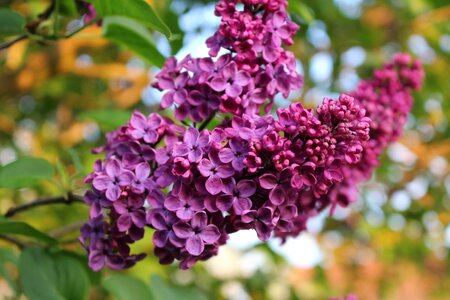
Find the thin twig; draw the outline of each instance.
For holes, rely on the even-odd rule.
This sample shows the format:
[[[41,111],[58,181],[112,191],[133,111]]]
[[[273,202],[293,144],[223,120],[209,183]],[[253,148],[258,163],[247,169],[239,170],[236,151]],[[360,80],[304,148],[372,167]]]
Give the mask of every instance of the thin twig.
[[[201,131],[206,128],[209,124],[214,118],[216,114],[214,111],[200,126],[198,130]]]
[[[20,240],[6,235],[0,234],[0,239],[11,243],[15,245],[20,249],[22,249],[27,246],[26,243]]]
[[[58,238],[63,236],[74,231],[78,230],[88,221],[84,220],[81,220],[83,221],[78,221],[61,228],[56,229],[49,233],[50,236],[54,238]]]
[[[0,44],[0,50],[6,49],[7,48],[18,42],[23,40],[27,38],[28,38],[28,36],[24,34],[24,35],[19,36],[14,39],[9,41],[2,44]]]
[[[11,217],[18,213],[35,207],[47,205],[60,204],[67,204],[65,205],[71,204],[75,202],[81,203],[85,203],[84,202],[81,196],[74,195],[70,193],[66,196],[61,196],[57,197],[40,199],[21,205],[9,209],[5,215],[5,217]]]
[[[38,20],[32,21],[25,25],[25,27],[29,33],[34,34],[35,34],[37,29],[41,23],[45,21],[50,17],[54,10],[55,6],[55,1],[52,1],[45,11],[38,15]],[[0,50],[6,49],[10,47],[16,43],[25,39],[29,38],[29,34],[23,34],[7,42],[0,44]]]

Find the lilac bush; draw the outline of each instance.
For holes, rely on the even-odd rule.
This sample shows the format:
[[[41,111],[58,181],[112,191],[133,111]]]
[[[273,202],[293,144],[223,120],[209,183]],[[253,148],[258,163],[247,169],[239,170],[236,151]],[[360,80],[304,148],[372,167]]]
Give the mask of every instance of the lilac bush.
[[[223,19],[219,30],[207,41],[210,57],[204,58],[187,57],[178,63],[173,57],[168,59],[154,86],[164,92],[161,109],[173,107],[175,120],[153,113],[146,117],[136,110],[127,124],[107,135],[107,144],[94,152],[105,152],[106,160],[96,162],[93,173],[85,179],[91,186],[84,199],[91,207],[91,221],[82,228],[80,240],[88,252],[90,267],[96,271],[106,266],[117,269],[130,267],[146,255],[130,253],[130,244],[143,238],[146,225],[153,229],[154,253],[164,265],[178,260],[182,269],[191,268],[198,260],[205,260],[218,253],[219,247],[227,242],[229,234],[241,230],[254,229],[261,240],[266,241],[273,235],[283,240],[304,230],[308,219],[330,206],[332,213],[337,205],[346,206],[355,201],[357,185],[361,180],[369,178],[384,148],[399,136],[412,104],[411,91],[419,88],[423,75],[420,64],[405,54],[397,55],[392,63],[375,72],[373,79],[362,82],[354,92],[340,95],[338,99],[325,99],[315,110],[306,108],[300,103],[292,103],[289,107],[276,109],[276,116],[260,115],[271,110],[274,98],[278,93],[288,98],[290,91],[302,87],[302,77],[297,73],[294,55],[282,47],[293,44],[292,37],[299,27],[288,19],[285,0],[258,0],[224,1],[217,3],[215,14]],[[225,114],[223,121],[211,131],[206,126],[218,114]]]

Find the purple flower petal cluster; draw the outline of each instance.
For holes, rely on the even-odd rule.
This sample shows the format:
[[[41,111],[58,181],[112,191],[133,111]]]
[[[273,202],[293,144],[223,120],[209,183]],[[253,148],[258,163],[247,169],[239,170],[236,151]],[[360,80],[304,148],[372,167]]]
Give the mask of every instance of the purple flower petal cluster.
[[[342,180],[341,168],[359,161],[363,143],[369,138],[370,121],[365,115],[365,110],[355,104],[352,96],[343,95],[337,100],[326,99],[316,112],[306,109],[299,103],[292,104],[288,109],[277,109],[278,118],[244,114],[225,121],[211,132],[206,129],[200,131],[193,127],[185,129],[154,113],[147,117],[136,111],[128,123],[110,136],[105,149],[107,160],[97,164],[94,171],[87,179],[92,185],[92,189],[86,193],[86,202],[91,205],[92,221],[83,228],[81,240],[89,252],[91,267],[96,271],[106,264],[113,268],[129,267],[143,256],[129,254],[129,245],[143,237],[143,228],[148,225],[156,230],[153,236],[156,254],[162,263],[169,263],[179,259],[181,268],[190,268],[197,260],[204,260],[218,253],[218,248],[226,242],[228,234],[243,229],[255,229],[260,240],[266,240],[273,234],[290,232],[296,219],[311,216],[311,211],[301,211],[300,191],[308,190],[319,196],[325,195],[332,185]],[[150,124],[158,119],[159,128],[153,128]],[[95,227],[97,223],[101,224],[101,235]],[[102,253],[102,259],[97,261],[98,252]],[[115,264],[110,263],[111,256]]]
[[[165,108],[175,105],[175,121],[155,113],[146,116],[136,110],[126,125],[107,135],[106,145],[93,151],[105,153],[106,160],[95,162],[94,171],[84,180],[92,187],[85,195],[85,202],[91,206],[89,223],[82,227],[80,241],[89,254],[89,266],[96,272],[105,266],[116,269],[131,267],[146,255],[130,253],[130,245],[143,238],[145,226],[153,229],[154,253],[164,265],[178,260],[182,269],[190,268],[198,261],[205,260],[217,254],[220,246],[225,244],[229,234],[241,230],[253,229],[263,242],[273,236],[284,239],[304,231],[307,219],[329,206],[346,205],[355,199],[357,182],[368,177],[384,147],[399,136],[412,102],[410,91],[419,87],[423,74],[420,65],[405,55],[396,56],[393,63],[376,72],[373,79],[363,82],[354,93],[341,95],[337,100],[325,98],[316,110],[304,108],[301,103],[293,103],[289,107],[276,109],[276,116],[259,116],[262,107],[269,109],[276,94],[288,95],[289,91],[301,87],[301,77],[295,72],[295,58],[281,46],[292,44],[292,36],[299,27],[287,19],[285,0],[222,0],[216,7],[216,14],[222,18],[222,23],[217,33],[207,41],[211,57],[198,59],[187,57],[179,63],[171,57],[157,77],[156,88],[165,91],[160,107]],[[205,129],[217,112],[232,113],[212,130]],[[231,52],[215,59],[221,47]]]
[[[205,42],[210,49],[210,57],[204,58],[193,58],[189,55],[179,62],[174,58],[168,59],[161,72],[156,76],[157,80],[154,86],[165,93],[161,103],[161,108],[175,107],[175,119],[182,121],[189,119],[194,122],[200,122],[211,116],[218,111],[235,115],[259,113],[261,107],[265,107],[266,112],[270,110],[275,95],[281,93],[284,97],[288,97],[291,90],[299,89],[303,85],[303,80],[296,70],[296,63],[293,53],[286,51],[282,46],[288,46],[293,44],[292,37],[300,27],[289,20],[286,11],[287,1],[254,1],[222,0],[216,7],[216,14],[222,18],[219,30]],[[225,54],[218,56],[220,48],[224,50]],[[243,10],[238,9],[238,4],[244,4]]]

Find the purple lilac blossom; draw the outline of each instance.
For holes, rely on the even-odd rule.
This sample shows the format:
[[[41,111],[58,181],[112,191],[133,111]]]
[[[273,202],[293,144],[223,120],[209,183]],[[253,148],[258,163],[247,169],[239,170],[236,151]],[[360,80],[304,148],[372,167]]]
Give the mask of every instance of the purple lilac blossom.
[[[129,245],[143,238],[145,226],[153,228],[154,253],[164,265],[178,260],[182,269],[191,268],[197,261],[206,260],[215,255],[234,231],[254,229],[261,240],[265,241],[273,235],[284,240],[305,230],[307,220],[327,207],[346,206],[356,199],[358,182],[369,177],[385,147],[399,137],[412,103],[411,91],[419,88],[424,74],[419,63],[403,53],[395,57],[394,62],[375,72],[374,78],[361,83],[356,91],[335,99],[326,98],[316,110],[304,108],[301,103],[292,103],[289,107],[276,109],[276,117],[260,115],[262,109],[270,110],[275,95],[288,96],[290,91],[301,87],[302,77],[296,73],[294,55],[281,47],[293,43],[292,36],[299,28],[287,18],[286,0],[221,0],[216,7],[216,15],[223,19],[220,28],[207,42],[211,57],[196,59],[189,56],[179,62],[170,57],[157,77],[156,88],[165,91],[161,107],[175,106],[175,121],[155,113],[146,116],[136,110],[127,124],[108,134],[105,146],[95,149],[94,153],[104,152],[106,159],[95,162],[94,171],[84,180],[93,187],[85,194],[85,202],[91,207],[90,220],[81,230],[80,241],[88,253],[90,267],[97,272],[105,266],[116,269],[128,268],[144,258],[145,254],[131,254]],[[213,116],[219,112],[232,114],[210,131],[205,127]],[[215,59],[220,48],[231,51]],[[243,10],[236,8],[237,3],[244,3]]]

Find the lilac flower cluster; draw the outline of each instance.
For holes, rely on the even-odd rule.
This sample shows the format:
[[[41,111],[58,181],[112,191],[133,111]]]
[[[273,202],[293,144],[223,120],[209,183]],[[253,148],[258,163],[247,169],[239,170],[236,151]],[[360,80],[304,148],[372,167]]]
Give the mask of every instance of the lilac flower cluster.
[[[212,116],[218,111],[235,115],[250,114],[258,114],[264,105],[266,112],[270,110],[275,95],[281,93],[287,98],[291,90],[299,89],[302,85],[302,78],[296,71],[296,63],[293,53],[282,49],[283,44],[288,46],[293,44],[292,37],[300,27],[289,20],[286,11],[287,1],[262,0],[254,1],[222,0],[216,7],[216,14],[222,18],[221,26],[215,34],[207,40],[210,57],[204,58],[194,58],[188,56],[179,62],[174,58],[169,58],[161,72],[156,76],[157,82],[153,85],[158,89],[165,92],[161,104],[161,108],[175,107],[175,119],[183,121],[188,118],[194,122],[200,122]],[[238,1],[245,6],[242,10],[238,9]],[[225,53],[218,56],[221,48]]]
[[[156,254],[162,263],[170,263],[176,259],[181,261],[181,268],[190,268],[196,261],[207,259],[218,252],[218,247],[225,243],[230,233],[244,229],[255,229],[260,240],[267,240],[273,232],[278,235],[290,232],[296,219],[309,217],[312,212],[303,210],[299,193],[304,190],[313,192],[317,197],[326,195],[329,188],[343,179],[342,167],[359,162],[362,151],[362,143],[368,140],[370,121],[365,115],[365,110],[355,104],[351,96],[343,95],[337,100],[326,99],[316,112],[306,109],[299,103],[292,104],[289,108],[277,110],[277,118],[244,114],[225,121],[211,132],[206,129],[200,131],[194,127],[184,128],[173,124],[156,114],[152,114],[147,118],[138,112],[134,113],[128,124],[109,136],[107,145],[104,149],[107,158],[104,164],[100,161],[95,165],[95,171],[85,180],[94,187],[86,193],[86,200],[91,206],[91,222],[82,229],[82,242],[89,251],[90,265],[96,271],[106,264],[113,268],[128,267],[144,256],[130,255],[128,245],[143,237],[143,229],[147,224],[156,230],[153,236]],[[160,140],[165,142],[158,146]]]
[[[424,77],[424,71],[421,62],[404,53],[395,54],[392,62],[388,63],[382,68],[375,71],[371,79],[360,82],[356,90],[351,94],[359,105],[364,107],[367,112],[367,116],[371,118],[370,139],[363,144],[364,152],[359,163],[343,169],[345,180],[333,188],[325,202],[333,204],[337,203],[344,206],[355,202],[358,194],[356,189],[359,183],[370,178],[375,168],[379,163],[380,156],[389,144],[397,140],[402,134],[408,115],[412,108],[413,102],[412,91],[420,90]]]
[[[205,260],[218,253],[219,247],[226,243],[229,234],[241,230],[254,229],[261,240],[267,240],[272,235],[283,238],[297,234],[305,228],[306,220],[331,204],[345,205],[349,202],[336,200],[352,181],[353,172],[366,158],[366,148],[372,144],[370,137],[378,138],[368,131],[382,126],[376,109],[369,105],[367,111],[376,118],[375,126],[367,116],[365,103],[377,104],[379,95],[389,97],[396,93],[398,100],[389,102],[394,116],[408,111],[402,104],[410,89],[421,80],[406,59],[403,65],[397,62],[384,68],[395,72],[390,75],[382,72],[366,84],[374,89],[362,87],[351,95],[341,95],[338,100],[327,99],[314,111],[297,103],[276,110],[276,117],[259,115],[262,107],[269,109],[275,95],[281,93],[286,97],[292,89],[301,87],[301,76],[295,72],[295,62],[292,53],[287,52],[280,46],[292,44],[292,36],[298,27],[286,18],[286,0],[221,1],[216,7],[216,14],[222,17],[222,24],[218,32],[207,41],[212,57],[217,56],[221,47],[231,52],[214,59],[210,58],[196,59],[188,57],[179,63],[173,58],[167,60],[165,67],[157,77],[156,87],[165,91],[161,105],[163,109],[175,105],[175,121],[155,113],[145,116],[136,110],[126,125],[107,135],[107,144],[94,152],[105,152],[106,159],[95,163],[94,170],[85,180],[93,187],[84,196],[91,208],[90,222],[82,228],[80,240],[88,252],[90,267],[97,271],[106,266],[118,269],[130,267],[146,255],[130,253],[130,245],[143,238],[146,225],[153,229],[154,252],[162,264],[169,264],[176,260],[180,262],[180,268],[191,268],[198,260]],[[232,117],[224,119],[222,123],[211,131],[205,128],[217,112],[231,113]],[[399,118],[393,117],[392,122],[403,122]],[[401,132],[394,132],[388,142]],[[243,9],[237,7],[239,1]]]
[[[392,62],[388,63],[382,68],[375,71],[371,79],[360,82],[356,90],[350,93],[355,99],[355,103],[366,110],[366,116],[370,118],[370,138],[362,143],[363,152],[359,156],[358,162],[341,167],[342,180],[331,187],[326,194],[315,194],[313,189],[302,191],[299,196],[303,201],[302,205],[307,205],[314,209],[322,210],[330,206],[332,215],[337,205],[345,207],[357,200],[359,184],[372,176],[374,169],[379,163],[380,156],[389,144],[398,139],[402,134],[404,126],[407,120],[408,113],[411,111],[413,102],[412,91],[420,89],[424,78],[424,73],[420,60],[415,60],[408,54],[400,53],[395,55]],[[296,219],[294,228],[288,233],[279,236],[284,239],[289,236],[295,236],[305,229],[305,219]]]

